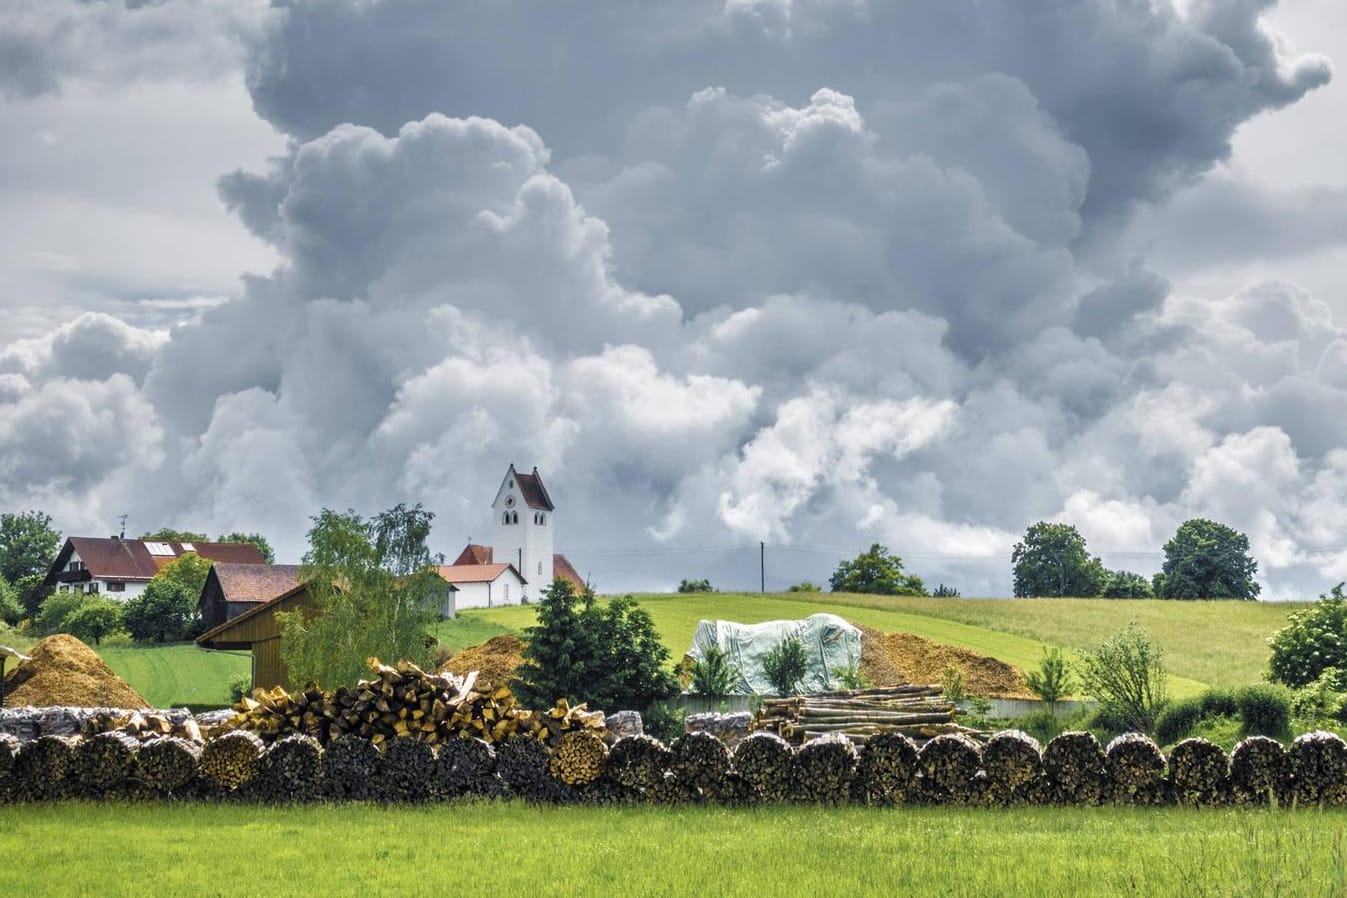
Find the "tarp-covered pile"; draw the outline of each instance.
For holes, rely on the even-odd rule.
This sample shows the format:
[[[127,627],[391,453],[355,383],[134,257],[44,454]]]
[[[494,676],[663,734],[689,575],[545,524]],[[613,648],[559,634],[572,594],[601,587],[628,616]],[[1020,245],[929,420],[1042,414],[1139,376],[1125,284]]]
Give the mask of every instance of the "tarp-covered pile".
[[[763,668],[763,661],[767,654],[788,638],[798,639],[804,646],[808,662],[805,676],[800,686],[800,693],[826,692],[837,687],[837,678],[832,671],[858,667],[861,655],[861,631],[837,615],[820,613],[798,621],[772,621],[755,624],[702,620],[697,626],[687,655],[695,661],[702,660],[710,647],[718,646],[738,670],[739,678],[731,687],[731,694],[772,694],[774,690]]]

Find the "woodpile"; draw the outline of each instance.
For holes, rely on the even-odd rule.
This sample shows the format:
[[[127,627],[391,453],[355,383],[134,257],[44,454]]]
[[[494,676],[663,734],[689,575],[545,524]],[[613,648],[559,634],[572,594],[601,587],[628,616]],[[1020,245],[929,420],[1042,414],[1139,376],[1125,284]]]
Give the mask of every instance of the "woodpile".
[[[52,800],[63,798],[69,793],[69,780],[73,759],[74,738],[59,736],[41,736],[33,740],[23,743],[14,759],[10,775],[12,800],[22,802]]]
[[[306,802],[315,800],[325,793],[322,780],[323,775],[322,748],[314,738],[304,735],[294,734],[276,741],[267,748],[259,763],[256,777],[249,784],[249,797],[262,802],[273,803]]]
[[[658,781],[644,788],[645,797],[652,805],[673,806],[699,803],[704,799],[701,791],[696,787],[679,779],[672,771],[663,774]]]
[[[199,757],[198,772],[219,795],[229,795],[256,777],[266,747],[257,734],[244,730],[230,730],[206,742]]]
[[[596,730],[580,729],[564,733],[553,751],[549,763],[549,772],[552,777],[569,786],[584,786],[595,782],[603,771],[609,750]]]
[[[853,792],[857,800],[865,804],[886,805],[902,803],[906,798],[919,773],[918,750],[915,743],[908,737],[898,733],[880,733],[867,740],[860,748],[857,765],[856,788]]]
[[[1110,796],[1114,802],[1125,804],[1152,805],[1165,803],[1168,797],[1165,756],[1153,740],[1139,733],[1127,733],[1114,738],[1106,748],[1106,771],[1110,786]]]
[[[988,803],[999,806],[1022,803],[1032,799],[1031,788],[1043,778],[1042,752],[1038,741],[1031,736],[1018,730],[1009,730],[995,733],[981,749],[982,764],[986,774]]]
[[[736,747],[732,759],[732,771],[740,776],[750,789],[753,799],[766,802],[780,802],[788,800],[793,794],[795,782],[795,754],[791,744],[775,733],[760,731],[751,734]]]
[[[142,742],[164,737],[177,737],[200,744],[204,741],[204,735],[200,727],[193,718],[185,714],[154,711],[118,711],[110,709],[101,709],[84,721],[81,733],[86,738],[105,733],[120,733]]]
[[[80,740],[73,750],[71,766],[72,791],[80,796],[95,799],[127,796],[136,770],[139,742],[129,735],[118,732],[106,732]]]
[[[168,798],[178,797],[189,791],[197,776],[202,749],[198,744],[182,738],[169,736],[150,740],[139,747],[137,754],[136,773],[137,782],[146,795],[153,797]]]
[[[954,733],[937,736],[918,749],[918,766],[921,776],[918,784],[921,800],[936,803],[971,804],[981,795],[980,784],[975,779],[981,767],[980,751],[978,744],[963,734]]]
[[[8,800],[10,776],[16,757],[21,746],[20,741],[15,737],[8,734],[0,733],[0,804]]]
[[[673,758],[672,753],[661,741],[646,735],[621,737],[610,748],[607,760],[607,769],[621,785],[634,789],[648,789],[664,783],[664,775],[671,769]]]
[[[834,805],[844,804],[850,797],[858,762],[858,754],[852,742],[840,733],[829,733],[809,740],[796,752],[796,799],[804,802]]]
[[[670,746],[672,772],[680,781],[698,789],[708,797],[715,797],[730,769],[730,753],[724,743],[710,734],[702,731],[682,734],[674,739]]]
[[[1230,758],[1230,778],[1233,800],[1241,804],[1251,804],[1276,805],[1289,797],[1286,787],[1289,783],[1289,761],[1285,750],[1279,742],[1264,736],[1253,736],[1245,739],[1235,746]]]
[[[1052,739],[1043,750],[1043,761],[1046,778],[1043,799],[1052,803],[1095,805],[1102,801],[1106,793],[1107,780],[1105,752],[1094,735],[1088,732],[1065,732]]]
[[[548,772],[550,754],[546,746],[540,741],[531,739],[515,739],[498,744],[495,748],[496,770],[501,781],[512,794],[526,801],[538,803],[562,803],[574,797],[568,787],[551,777]]]
[[[432,797],[432,788],[437,766],[433,747],[428,742],[407,738],[399,738],[385,742],[382,749],[382,758],[370,783],[371,797],[384,803],[407,802],[423,802]]]
[[[1347,743],[1333,733],[1319,731],[1301,735],[1295,739],[1287,753],[1291,783],[1291,798],[1296,805],[1340,806],[1347,802]]]
[[[436,797],[449,798],[463,796],[490,798],[506,797],[507,791],[505,785],[497,775],[497,753],[490,744],[481,739],[467,738],[446,742],[439,747],[437,758],[436,777]]]
[[[1173,788],[1175,799],[1184,804],[1202,806],[1222,803],[1228,781],[1229,767],[1227,755],[1220,747],[1203,738],[1189,738],[1178,743],[1171,750],[1169,757],[1169,778]]]
[[[641,791],[621,784],[609,773],[605,771],[591,782],[576,788],[575,795],[580,803],[591,806],[622,806],[635,804],[643,798]]]
[[[774,732],[795,746],[827,733],[837,733],[860,745],[879,733],[897,733],[921,742],[945,734],[976,734],[955,722],[956,706],[944,698],[941,687],[910,685],[765,699],[752,726],[752,730]]]
[[[339,801],[352,800],[366,800],[372,797],[371,786],[382,760],[380,750],[369,740],[351,733],[338,737],[328,744],[322,756],[323,777],[328,797]]]

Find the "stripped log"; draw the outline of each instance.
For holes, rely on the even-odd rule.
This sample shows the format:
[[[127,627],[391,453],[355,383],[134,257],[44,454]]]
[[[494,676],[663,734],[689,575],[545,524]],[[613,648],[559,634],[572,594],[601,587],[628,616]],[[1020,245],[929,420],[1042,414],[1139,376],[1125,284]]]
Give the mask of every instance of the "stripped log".
[[[751,726],[754,731],[773,732],[796,746],[829,733],[836,733],[859,745],[881,733],[899,733],[921,742],[943,735],[962,734],[983,739],[985,735],[958,725],[954,720],[958,709],[944,697],[939,686],[907,686],[765,699]]]

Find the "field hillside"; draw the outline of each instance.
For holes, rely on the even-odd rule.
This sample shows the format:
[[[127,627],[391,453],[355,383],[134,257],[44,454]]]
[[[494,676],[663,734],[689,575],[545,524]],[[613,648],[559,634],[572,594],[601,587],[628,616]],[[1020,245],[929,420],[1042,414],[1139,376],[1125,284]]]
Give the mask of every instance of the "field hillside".
[[[650,613],[663,640],[675,658],[682,657],[699,619],[723,619],[749,623],[829,612],[887,632],[907,631],[937,642],[966,647],[1027,670],[1037,667],[1045,645],[1071,650],[1087,647],[1134,621],[1144,627],[1164,648],[1174,696],[1193,694],[1208,686],[1235,687],[1261,680],[1268,656],[1267,639],[1302,604],[1075,599],[950,599],[823,593],[751,594],[717,593],[709,594],[655,594],[635,596]],[[534,610],[529,605],[465,612],[458,621],[442,624],[442,633],[452,633],[456,627],[489,622],[516,632],[534,623]]]

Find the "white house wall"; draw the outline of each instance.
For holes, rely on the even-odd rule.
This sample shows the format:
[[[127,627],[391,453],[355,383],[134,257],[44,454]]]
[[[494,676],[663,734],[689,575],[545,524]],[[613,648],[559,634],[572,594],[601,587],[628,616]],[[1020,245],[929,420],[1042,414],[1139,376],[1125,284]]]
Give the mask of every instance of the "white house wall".
[[[512,571],[505,571],[492,583],[455,583],[459,590],[455,595],[455,608],[459,611],[478,608],[497,607],[520,604],[525,594],[522,584]]]

